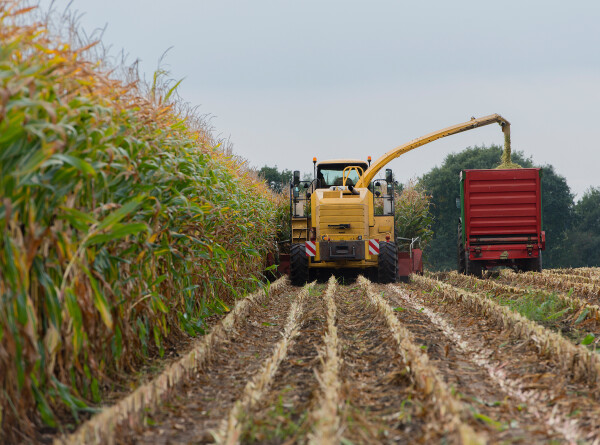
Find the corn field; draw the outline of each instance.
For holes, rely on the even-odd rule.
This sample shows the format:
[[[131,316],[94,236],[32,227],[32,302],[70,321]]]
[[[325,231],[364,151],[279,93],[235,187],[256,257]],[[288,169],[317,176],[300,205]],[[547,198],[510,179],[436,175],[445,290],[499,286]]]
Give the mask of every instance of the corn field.
[[[293,288],[286,276],[264,284],[265,257],[289,236],[290,217],[287,197],[273,194],[243,162],[218,145],[207,124],[177,102],[177,82],[169,81],[160,69],[148,85],[135,78],[124,81],[89,54],[92,47],[64,42],[36,19],[35,10],[11,1],[0,5],[0,443],[111,444],[157,443],[294,444],[440,443],[457,444],[513,443],[600,443],[600,268],[558,269],[535,272],[489,271],[481,278],[450,272],[411,275],[409,283],[376,284],[361,276],[353,282],[343,275]],[[401,237],[431,239],[430,197],[409,182],[396,200],[395,224]],[[164,369],[146,372],[157,361]]]
[[[205,318],[226,311],[236,296],[253,287],[262,271],[262,259],[272,244],[276,233],[270,222],[277,210],[276,198],[241,164],[220,151],[210,133],[175,112],[172,88],[164,88],[156,76],[146,95],[139,82],[127,84],[98,69],[98,64],[85,60],[86,48],[73,48],[49,35],[43,26],[27,19],[32,9],[19,9],[18,3],[0,3],[0,295],[0,397],[1,441],[33,436],[43,426],[61,428],[65,418],[77,421],[88,416],[123,373],[135,372],[148,356],[162,355],[172,339],[205,333]]]

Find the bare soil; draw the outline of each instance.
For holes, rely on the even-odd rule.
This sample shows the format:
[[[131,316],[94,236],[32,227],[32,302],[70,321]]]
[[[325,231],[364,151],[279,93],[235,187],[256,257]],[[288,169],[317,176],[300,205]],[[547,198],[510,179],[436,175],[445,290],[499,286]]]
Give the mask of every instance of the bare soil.
[[[338,333],[341,342],[343,363],[341,377],[343,382],[345,405],[343,411],[343,420],[346,426],[343,437],[353,443],[415,443],[418,437],[430,438],[430,434],[425,431],[425,422],[420,417],[424,415],[423,402],[414,390],[404,362],[398,353],[398,349],[382,316],[368,302],[362,290],[357,286],[340,286],[336,295],[335,301],[338,308]]]
[[[279,340],[292,299],[297,295],[299,290],[290,286],[285,286],[282,290],[275,293],[261,304],[255,304],[244,321],[229,339],[220,343],[214,350],[211,359],[204,369],[186,380],[161,407],[157,412],[147,415],[145,428],[137,429],[122,425],[117,434],[117,443],[124,444],[142,443],[163,444],[188,443],[214,443],[212,431],[218,428],[220,422],[227,414],[236,400],[240,397],[248,378],[256,372],[263,361],[270,355],[273,345]]]
[[[528,392],[528,398],[537,402],[527,404],[509,395],[490,377],[489,372],[476,364],[471,357],[458,349],[455,342],[434,326],[419,309],[399,311],[398,316],[426,347],[429,355],[446,380],[461,394],[464,402],[468,403],[492,442],[529,443],[547,443],[551,440],[564,441],[563,435],[549,429],[548,424],[554,423],[558,429],[578,430],[577,435],[598,435],[600,407],[588,385],[572,382],[568,373],[555,366],[541,354],[533,341],[508,335],[501,325],[496,325],[487,319],[466,311],[461,306],[439,298],[433,293],[423,294],[415,285],[407,287],[411,300],[418,306],[425,306],[440,316],[459,332],[463,340],[485,355],[487,360],[509,381],[518,383],[522,391]],[[386,292],[386,297],[394,304],[402,306],[404,302],[393,292]],[[540,407],[544,407],[544,412],[556,410],[554,418],[546,418]],[[562,419],[559,413],[568,413]]]
[[[320,365],[319,349],[323,347],[323,338],[326,328],[326,317],[322,294],[325,286],[317,285],[311,292],[305,301],[305,307],[298,335],[289,349],[286,357],[275,376],[270,390],[254,409],[243,418],[244,427],[241,439],[242,443],[276,444],[304,442],[311,428],[309,414],[314,408],[317,399],[318,383],[314,372]]]
[[[549,443],[600,443],[600,397],[591,384],[575,381],[569,370],[560,368],[540,352],[534,341],[509,332],[501,325],[468,310],[458,301],[443,298],[442,293],[424,291],[415,284],[371,285],[394,308],[397,320],[411,332],[414,341],[429,358],[429,363],[465,407],[461,420],[490,443],[544,444]],[[405,363],[383,315],[374,307],[358,284],[339,284],[333,299],[337,309],[337,334],[339,343],[341,394],[338,414],[341,427],[339,435],[343,444],[456,443],[458,437],[447,432],[447,427],[435,417],[435,397],[422,394],[414,384],[409,363]],[[285,285],[259,304],[255,304],[230,336],[216,345],[210,358],[202,369],[173,390],[169,398],[153,413],[145,413],[143,426],[121,425],[116,435],[118,444],[154,443],[159,444],[213,443],[214,435],[242,395],[247,384],[257,374],[280,340],[293,301],[298,297],[300,289]],[[311,289],[302,306],[298,335],[291,339],[284,359],[274,373],[265,393],[238,419],[242,426],[239,444],[306,444],[311,436],[322,389],[318,378],[323,366],[322,355],[327,324],[323,284],[317,284]]]

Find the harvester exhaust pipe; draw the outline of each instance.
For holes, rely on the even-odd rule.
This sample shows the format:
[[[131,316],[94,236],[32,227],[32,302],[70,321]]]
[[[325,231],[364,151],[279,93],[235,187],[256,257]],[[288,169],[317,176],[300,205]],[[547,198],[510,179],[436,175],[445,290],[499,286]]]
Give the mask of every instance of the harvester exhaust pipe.
[[[350,185],[349,184],[348,189],[353,195],[360,195],[360,192],[355,189],[354,186]]]

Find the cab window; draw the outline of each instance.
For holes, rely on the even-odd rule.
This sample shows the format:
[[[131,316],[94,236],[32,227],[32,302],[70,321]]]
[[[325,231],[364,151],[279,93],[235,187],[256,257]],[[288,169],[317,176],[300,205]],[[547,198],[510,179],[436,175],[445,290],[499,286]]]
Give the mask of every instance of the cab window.
[[[322,165],[319,165],[317,170],[318,188],[328,188],[332,186],[343,186],[343,171],[347,166],[356,164],[326,164]],[[352,185],[353,186],[358,182],[359,176],[356,170],[352,170],[349,175],[346,181],[346,186]],[[357,165],[366,171],[367,165]]]

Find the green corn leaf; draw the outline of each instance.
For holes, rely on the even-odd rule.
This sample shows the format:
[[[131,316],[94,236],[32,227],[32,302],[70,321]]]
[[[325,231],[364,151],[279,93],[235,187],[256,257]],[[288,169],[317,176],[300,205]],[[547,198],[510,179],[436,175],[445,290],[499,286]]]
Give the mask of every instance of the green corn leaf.
[[[578,324],[584,321],[589,313],[589,308],[585,308],[578,317],[574,324]]]
[[[587,335],[581,342],[582,345],[588,345],[592,343],[595,339],[595,336],[591,333]]]
[[[99,312],[104,323],[108,329],[112,331],[113,327],[113,321],[111,313],[110,306],[107,301],[103,293],[99,290],[97,281],[86,267],[82,266],[82,268],[90,281],[91,286],[93,291],[94,299],[94,304],[96,308]]]
[[[164,281],[164,280],[168,278],[168,275],[166,274],[164,274],[160,276],[149,286],[152,287],[156,286],[158,285]]]
[[[144,223],[132,223],[128,224],[119,224],[115,226],[110,232],[103,234],[95,235],[89,238],[87,242],[86,241],[86,246],[90,246],[103,243],[114,240],[123,238],[129,235],[136,235],[140,233],[148,230],[148,226]]]
[[[56,418],[46,399],[43,394],[39,389],[37,382],[33,381],[32,388],[37,405],[38,412],[40,413],[42,419],[45,424],[51,427],[56,427],[57,425]]]
[[[90,225],[97,224],[97,220],[92,216],[88,213],[85,213],[76,209],[72,208],[61,207],[63,214],[59,216],[59,219],[64,219],[66,220],[77,229],[81,231],[87,231]]]
[[[71,155],[63,154],[54,154],[51,159],[59,160],[75,168],[85,174],[91,175],[92,177],[96,177],[96,170],[86,161],[80,158]]]
[[[100,231],[111,228],[111,227],[119,222],[126,217],[131,213],[138,209],[141,204],[143,197],[137,197],[122,206],[105,217],[103,221],[98,225],[97,230]]]

